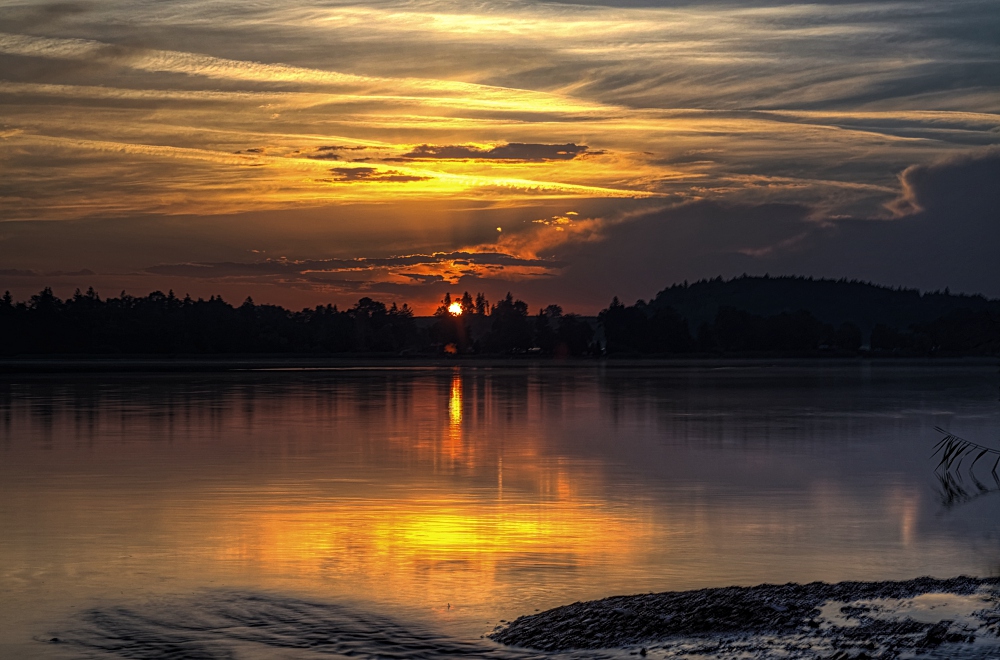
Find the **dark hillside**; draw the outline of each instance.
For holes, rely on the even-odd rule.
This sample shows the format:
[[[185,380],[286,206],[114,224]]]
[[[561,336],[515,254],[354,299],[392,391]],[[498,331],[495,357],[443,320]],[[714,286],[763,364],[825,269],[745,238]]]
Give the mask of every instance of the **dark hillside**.
[[[831,324],[854,323],[868,337],[878,324],[905,331],[915,325],[925,325],[956,312],[1000,314],[1000,300],[991,300],[979,295],[953,295],[947,291],[922,294],[914,289],[891,288],[857,281],[818,279],[798,277],[743,277],[726,281],[721,278],[674,285],[661,291],[649,302],[649,306],[657,310],[671,308],[694,329],[714,321],[720,309],[731,308],[764,317],[807,311],[821,322]]]

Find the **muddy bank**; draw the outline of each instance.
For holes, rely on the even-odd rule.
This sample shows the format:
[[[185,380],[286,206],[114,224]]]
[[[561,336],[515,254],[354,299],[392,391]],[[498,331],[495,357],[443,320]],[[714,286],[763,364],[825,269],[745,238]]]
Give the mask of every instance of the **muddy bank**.
[[[997,651],[997,629],[1000,618],[1000,578],[960,577],[942,580],[925,577],[906,581],[820,583],[731,587],[616,597],[576,603],[519,618],[488,636],[502,644],[546,651],[634,647],[642,656],[657,650],[659,658],[672,653],[724,655],[735,653],[754,655],[778,652],[796,657],[898,657],[906,652],[929,653],[944,647],[962,649],[978,658],[977,648],[987,657]]]

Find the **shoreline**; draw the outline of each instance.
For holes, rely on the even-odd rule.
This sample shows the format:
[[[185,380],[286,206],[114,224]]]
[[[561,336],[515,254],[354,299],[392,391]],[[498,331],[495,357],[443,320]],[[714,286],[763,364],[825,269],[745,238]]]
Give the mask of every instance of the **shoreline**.
[[[609,649],[636,649],[631,653],[665,658],[707,655],[714,657],[895,658],[912,653],[955,652],[964,657],[996,657],[1000,650],[1000,577],[982,578],[962,576],[943,580],[922,577],[904,581],[765,584],[749,587],[729,587],[611,597],[595,601],[579,602],[520,617],[494,630],[487,638],[502,645],[552,653],[557,652]]]
[[[529,356],[495,357],[463,356],[456,357],[363,355],[348,357],[276,355],[123,356],[77,356],[0,358],[0,376],[23,375],[110,373],[279,373],[283,372],[444,370],[458,368],[507,369],[637,369],[732,368],[858,366],[902,366],[925,367],[1000,366],[1000,358],[977,356],[964,357],[834,356],[759,356],[644,358],[615,357],[558,359]]]

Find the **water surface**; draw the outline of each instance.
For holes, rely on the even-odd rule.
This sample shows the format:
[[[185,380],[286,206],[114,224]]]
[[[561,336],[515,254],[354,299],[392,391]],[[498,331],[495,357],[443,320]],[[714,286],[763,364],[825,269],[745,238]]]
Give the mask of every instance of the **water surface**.
[[[1000,568],[1000,495],[945,507],[928,457],[940,425],[971,440],[1000,445],[997,366],[851,363],[654,368],[540,368],[520,367],[262,372],[216,375],[120,375],[7,377],[0,389],[0,657],[78,657],[83,650],[104,657],[292,657],[326,654],[389,654],[394,640],[415,639],[406,657],[506,653],[478,639],[502,620],[569,602],[618,594],[768,582],[906,579],[917,576],[994,575]],[[225,639],[204,636],[205,628],[230,631]],[[137,651],[135,637],[148,637],[148,651]]]

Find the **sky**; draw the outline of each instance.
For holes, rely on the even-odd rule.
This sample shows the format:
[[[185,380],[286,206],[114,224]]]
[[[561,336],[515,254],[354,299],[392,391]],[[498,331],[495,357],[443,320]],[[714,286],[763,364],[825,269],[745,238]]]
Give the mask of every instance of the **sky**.
[[[746,273],[863,279],[889,285],[1000,295],[1000,0],[826,2],[621,0],[563,2],[414,0],[340,1],[129,0],[42,2],[0,0],[0,287],[23,299],[47,285],[63,296],[92,285],[104,296],[160,290],[286,305],[351,304],[363,295],[430,313],[444,293],[485,292],[492,301],[509,291],[535,308],[558,302],[568,311],[595,313],[616,296],[630,303],[680,281]]]

